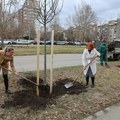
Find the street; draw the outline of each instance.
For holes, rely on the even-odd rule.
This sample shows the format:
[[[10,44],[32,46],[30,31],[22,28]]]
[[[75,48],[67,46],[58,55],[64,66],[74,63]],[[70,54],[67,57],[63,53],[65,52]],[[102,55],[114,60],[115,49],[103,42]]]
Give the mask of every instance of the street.
[[[81,58],[82,54],[55,54],[53,57],[53,67],[56,68],[64,67],[68,66],[72,66],[81,65],[82,63]],[[33,71],[36,70],[37,66],[36,65],[37,61],[37,57],[36,55],[32,55],[30,56],[15,56],[14,59],[16,70],[19,72],[29,71]],[[44,55],[40,55],[40,63],[39,67],[41,71],[42,70],[44,69]],[[51,61],[51,55],[47,55],[47,69],[50,69]]]

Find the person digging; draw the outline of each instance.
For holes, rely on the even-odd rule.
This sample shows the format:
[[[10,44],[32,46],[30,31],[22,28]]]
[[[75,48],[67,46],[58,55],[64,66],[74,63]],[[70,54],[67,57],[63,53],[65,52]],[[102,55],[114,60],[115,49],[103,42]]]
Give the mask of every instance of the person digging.
[[[14,74],[15,72],[16,76],[17,74],[14,64],[14,59],[13,55],[14,53],[14,49],[10,47],[7,48],[3,49],[5,50],[0,50],[0,69],[2,69],[3,79],[4,80],[5,92],[7,94],[11,94],[10,90],[9,89],[9,83],[8,76],[8,72],[9,64]]]
[[[84,67],[88,64],[89,64],[89,67],[88,65],[84,71],[84,74],[86,78],[86,82],[85,87],[88,87],[89,85],[89,78],[91,78],[91,83],[92,81],[91,88],[95,87],[95,77],[97,69],[96,66],[96,57],[99,56],[100,56],[100,54],[96,49],[94,46],[94,44],[92,42],[88,42],[86,45],[86,47],[83,52],[82,57],[82,63]]]

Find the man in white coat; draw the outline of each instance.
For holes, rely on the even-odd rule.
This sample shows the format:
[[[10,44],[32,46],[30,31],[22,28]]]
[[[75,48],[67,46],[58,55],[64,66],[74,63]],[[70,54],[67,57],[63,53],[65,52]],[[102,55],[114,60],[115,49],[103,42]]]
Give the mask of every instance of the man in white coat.
[[[100,53],[94,48],[94,44],[92,42],[88,42],[86,45],[86,49],[85,47],[83,54],[82,55],[82,62],[84,67],[86,67],[85,71],[84,69],[84,74],[86,78],[86,85],[84,86],[88,87],[89,83],[89,78],[91,78],[91,83],[92,81],[91,87],[93,88],[95,85],[95,75],[97,70],[96,65],[96,60],[97,56],[100,56]]]

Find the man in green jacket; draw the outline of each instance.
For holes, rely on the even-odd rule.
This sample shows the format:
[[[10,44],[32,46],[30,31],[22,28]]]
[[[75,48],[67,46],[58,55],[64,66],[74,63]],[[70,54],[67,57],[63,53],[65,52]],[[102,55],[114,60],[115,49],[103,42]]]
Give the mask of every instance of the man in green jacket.
[[[100,55],[101,53],[100,58],[100,63],[103,67],[103,62],[105,62],[105,65],[108,66],[107,61],[107,53],[108,47],[106,43],[106,40],[101,41],[104,42],[100,45],[99,49]]]

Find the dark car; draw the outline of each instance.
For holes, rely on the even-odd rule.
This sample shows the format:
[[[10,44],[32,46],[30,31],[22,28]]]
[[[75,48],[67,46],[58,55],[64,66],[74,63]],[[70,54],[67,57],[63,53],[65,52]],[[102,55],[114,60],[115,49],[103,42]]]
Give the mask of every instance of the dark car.
[[[35,39],[33,43],[35,46],[37,43],[37,41]],[[44,43],[44,41],[40,41],[40,45],[43,45]]]
[[[51,41],[46,41],[46,45],[51,45]],[[58,42],[54,41],[54,45],[57,45],[57,43]]]
[[[70,41],[65,44],[66,45],[76,45],[75,42],[72,42]]]

